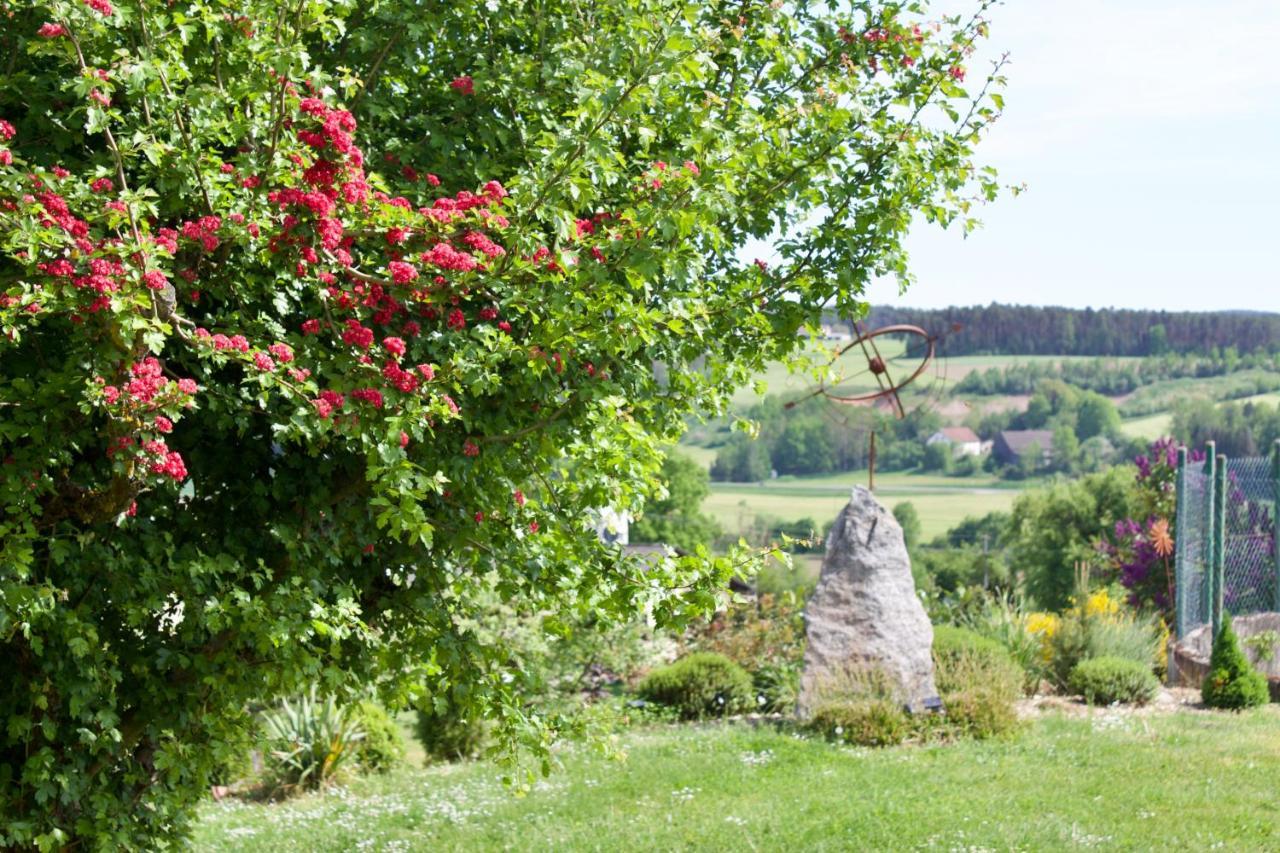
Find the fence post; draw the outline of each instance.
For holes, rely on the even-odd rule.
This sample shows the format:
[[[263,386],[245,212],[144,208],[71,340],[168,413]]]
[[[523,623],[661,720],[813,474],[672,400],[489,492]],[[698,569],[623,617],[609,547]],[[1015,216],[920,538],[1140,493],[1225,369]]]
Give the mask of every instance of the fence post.
[[[1216,463],[1214,498],[1214,559],[1212,569],[1213,578],[1212,621],[1212,636],[1216,639],[1221,628],[1224,602],[1225,526],[1226,518],[1226,475],[1227,459],[1225,455],[1218,455]]]
[[[1212,611],[1214,575],[1214,531],[1215,527],[1216,443],[1210,440],[1206,445],[1204,468],[1206,480],[1206,493],[1203,507],[1199,510],[1205,514],[1203,568],[1204,574],[1201,585],[1201,600],[1197,603],[1201,624],[1209,624],[1212,619]]]
[[[1280,612],[1280,439],[1276,439],[1273,446],[1272,459],[1273,513],[1272,517],[1273,529],[1273,552],[1275,575],[1274,603],[1276,612]]]
[[[1185,636],[1186,627],[1184,615],[1186,605],[1185,594],[1183,548],[1178,546],[1175,540],[1174,597],[1174,633],[1177,638]],[[1188,455],[1186,446],[1178,448],[1177,458],[1175,521],[1174,531],[1176,537],[1179,531],[1186,529],[1185,479],[1187,467]]]

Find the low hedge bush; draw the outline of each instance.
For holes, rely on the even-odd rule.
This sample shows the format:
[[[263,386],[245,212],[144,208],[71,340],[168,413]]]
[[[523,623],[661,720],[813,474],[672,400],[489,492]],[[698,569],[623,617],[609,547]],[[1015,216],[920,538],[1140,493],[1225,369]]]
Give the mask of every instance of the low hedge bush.
[[[903,743],[912,733],[915,726],[904,710],[891,702],[883,699],[867,699],[827,703],[817,708],[807,724],[811,730],[831,740],[859,746],[890,746]]]
[[[353,712],[354,720],[366,735],[356,745],[356,762],[362,769],[384,774],[402,763],[405,753],[404,737],[392,716],[377,703],[367,700],[358,703]]]
[[[435,761],[453,761],[477,756],[489,743],[489,725],[481,718],[464,718],[449,710],[444,712],[418,710],[416,714],[415,734],[423,746],[428,763]]]
[[[1140,664],[1150,669],[1156,664],[1159,648],[1159,628],[1150,621],[1128,614],[1103,614],[1074,611],[1064,616],[1050,642],[1051,657],[1049,675],[1056,687],[1070,689],[1070,677],[1077,664],[1085,660],[1107,657],[1124,658]]]
[[[1018,727],[1015,702],[1021,695],[1026,674],[1002,644],[969,630],[952,626],[935,626],[933,656],[935,668],[935,682],[944,707],[943,716],[920,716],[921,724],[931,736],[988,738],[1004,734]]]
[[[642,680],[637,689],[639,696],[646,700],[678,709],[683,719],[696,719],[724,716],[753,709],[755,696],[751,677],[742,667],[722,655],[711,653],[694,653],[652,672]]]
[[[997,665],[1013,662],[1012,656],[1002,644],[970,629],[951,625],[938,625],[933,628],[934,636],[932,649],[935,665],[945,667],[961,658],[968,659],[979,658],[984,661]]]
[[[1018,727],[1015,702],[1021,694],[1026,674],[1003,645],[967,629],[944,625],[935,627],[933,653],[935,683],[944,709],[942,713],[910,713],[893,698],[895,692],[877,670],[849,670],[827,693],[807,723],[808,729],[832,740],[861,746],[888,746],[910,741],[948,740],[965,737],[982,739],[1002,735]]]
[[[1154,699],[1159,689],[1159,682],[1149,666],[1129,659],[1113,656],[1103,656],[1082,661],[1071,671],[1068,681],[1071,692],[1082,696],[1087,703],[1106,705],[1118,702],[1131,704],[1144,705]]]

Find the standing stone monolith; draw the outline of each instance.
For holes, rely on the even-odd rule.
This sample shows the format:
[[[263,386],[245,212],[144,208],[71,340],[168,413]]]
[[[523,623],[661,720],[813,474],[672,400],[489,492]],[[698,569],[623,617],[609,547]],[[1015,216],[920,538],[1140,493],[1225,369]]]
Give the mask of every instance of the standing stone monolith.
[[[873,673],[881,687],[893,693],[893,698],[916,712],[937,699],[931,651],[933,636],[932,626],[917,596],[902,530],[896,519],[864,487],[854,487],[850,501],[838,515],[829,535],[819,582],[805,609],[807,642],[798,708],[800,717],[808,717],[825,698],[837,698],[849,689],[851,673]]]

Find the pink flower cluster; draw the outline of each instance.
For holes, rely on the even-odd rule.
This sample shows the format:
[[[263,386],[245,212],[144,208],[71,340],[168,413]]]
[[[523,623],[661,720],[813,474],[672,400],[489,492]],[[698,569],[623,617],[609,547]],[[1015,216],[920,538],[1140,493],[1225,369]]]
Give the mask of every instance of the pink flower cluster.
[[[12,139],[16,134],[16,128],[9,122],[0,118],[0,142],[6,142]],[[0,146],[0,165],[8,166],[12,164],[12,155],[7,148]]]
[[[103,400],[110,406],[122,405],[126,411],[152,411],[164,405],[179,404],[189,405],[199,388],[193,379],[185,378],[174,381],[164,376],[163,367],[155,357],[146,357],[130,367],[128,381],[121,387],[106,384],[99,378]],[[187,471],[183,458],[178,452],[169,449],[162,438],[141,442],[139,459],[151,473],[165,476],[177,481],[185,480]],[[107,450],[107,455],[112,458],[120,452],[139,445],[139,441],[132,436],[124,435],[116,438]],[[152,420],[152,429],[161,435],[172,432],[174,424],[170,418],[162,414],[155,414]]]
[[[211,334],[203,328],[197,328],[194,333],[197,339],[212,346],[214,350],[221,351],[230,350],[248,354],[251,348],[247,338],[239,334],[228,336],[221,333]]]
[[[185,222],[181,226],[181,234],[189,240],[199,242],[205,252],[212,252],[218,248],[220,241],[217,235],[222,226],[222,219],[217,216],[205,216],[198,220]]]
[[[417,268],[410,264],[400,261],[392,261],[388,263],[388,268],[394,282],[398,284],[407,284],[417,279],[419,275]]]
[[[363,349],[368,349],[374,341],[374,333],[372,329],[362,326],[358,320],[350,319],[346,322],[347,327],[342,336],[342,342]]]
[[[131,366],[129,379],[123,388],[124,393],[131,400],[148,408],[157,403],[157,399],[166,391],[171,381],[163,375],[163,368],[155,357],[147,357]],[[109,385],[103,388],[103,395],[108,403],[115,403],[120,396],[120,389]],[[186,379],[180,381],[176,386],[181,393],[188,395],[194,394],[196,389],[193,380]]]
[[[168,477],[176,482],[180,482],[186,479],[188,472],[183,458],[179,452],[169,449],[164,439],[155,439],[145,442],[142,447],[146,454],[150,457],[149,466],[151,473]]]

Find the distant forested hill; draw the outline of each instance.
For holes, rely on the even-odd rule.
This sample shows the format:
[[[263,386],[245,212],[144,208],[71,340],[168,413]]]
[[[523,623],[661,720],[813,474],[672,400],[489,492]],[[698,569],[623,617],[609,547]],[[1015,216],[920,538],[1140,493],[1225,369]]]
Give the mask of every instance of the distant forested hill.
[[[866,325],[871,328],[898,323],[916,324],[933,333],[947,333],[943,351],[950,356],[973,354],[1023,354],[1121,356],[1159,355],[1168,352],[1206,352],[1233,347],[1239,352],[1280,351],[1280,314],[1242,311],[1204,312],[1178,312],[1000,305],[938,309],[917,309],[874,305]],[[955,323],[963,328],[957,332],[951,331]]]

